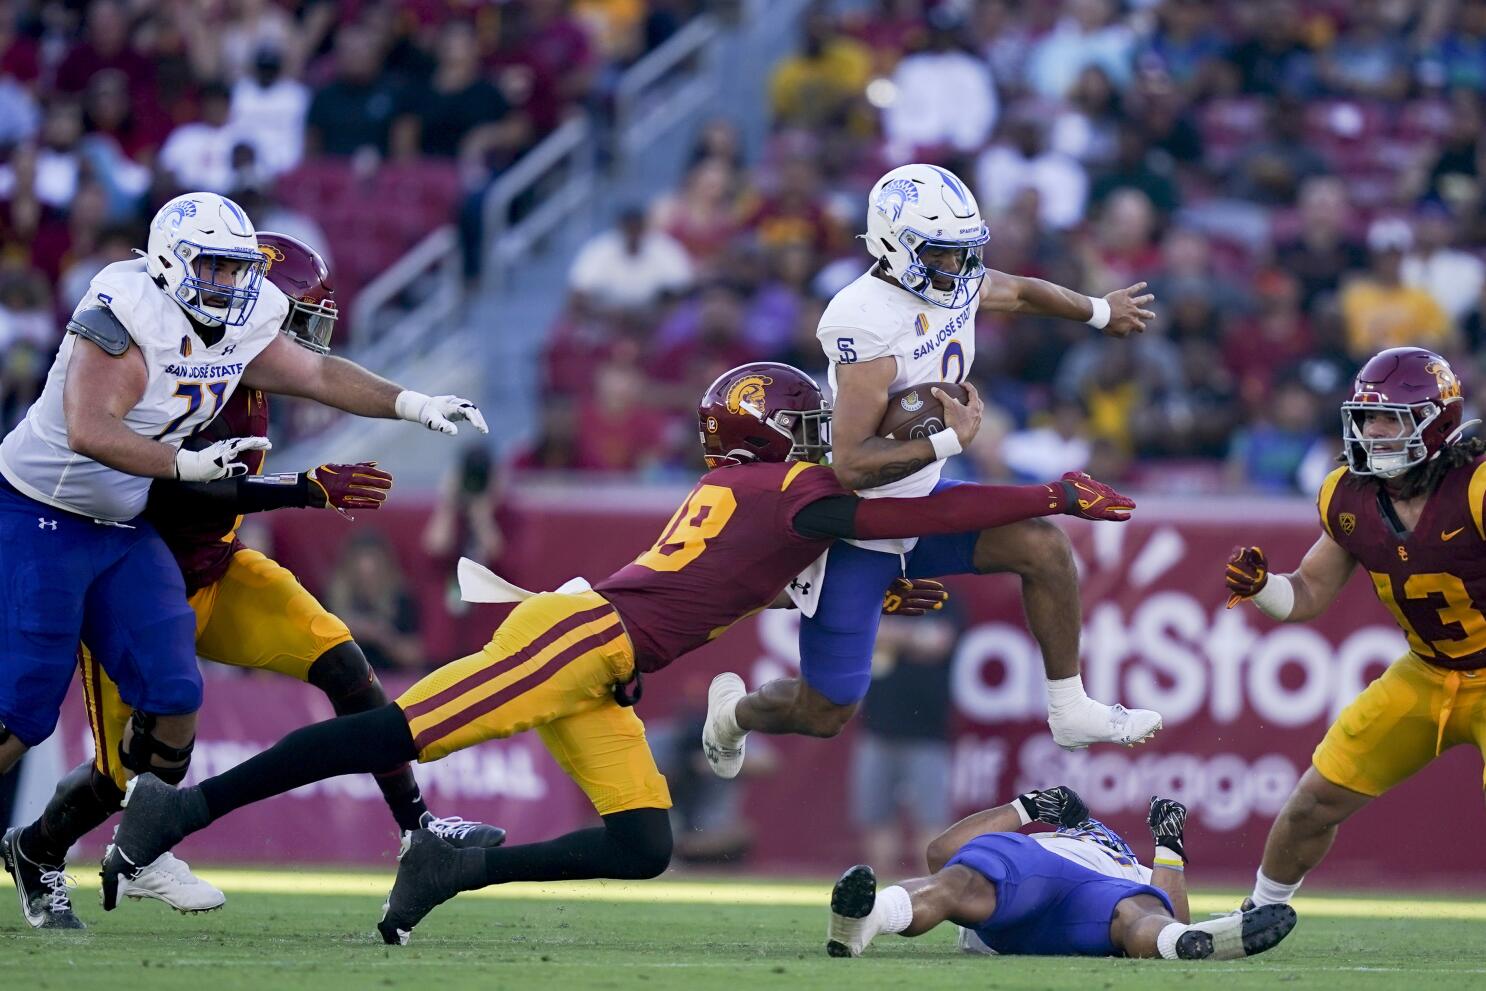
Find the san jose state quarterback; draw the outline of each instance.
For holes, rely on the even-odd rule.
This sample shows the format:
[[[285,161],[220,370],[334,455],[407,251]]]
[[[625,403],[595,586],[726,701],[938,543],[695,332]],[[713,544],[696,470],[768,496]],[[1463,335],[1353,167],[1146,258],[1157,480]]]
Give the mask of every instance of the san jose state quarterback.
[[[990,236],[971,191],[953,173],[933,165],[913,164],[889,171],[869,193],[865,242],[875,264],[829,302],[816,332],[830,362],[829,380],[833,389],[832,464],[843,484],[865,498],[922,496],[954,483],[940,479],[943,462],[968,444],[979,428],[983,405],[967,378],[975,356],[976,309],[1052,316],[1087,322],[1114,337],[1141,331],[1153,316],[1143,282],[1098,300],[1040,280],[986,270],[980,256]],[[848,722],[870,685],[872,650],[882,589],[897,577],[924,578],[951,574],[1009,572],[1019,575],[1029,625],[1042,650],[1048,683],[1049,721],[1055,741],[1070,750],[1105,741],[1134,745],[1161,727],[1158,713],[1099,704],[1084,693],[1079,667],[1080,605],[1076,573],[1065,534],[1042,519],[1031,519],[993,530],[905,540],[838,542],[789,589],[801,611],[801,677],[774,681],[747,695],[741,678],[728,672],[713,680],[703,746],[713,770],[725,778],[738,773],[747,731],[833,736]],[[927,438],[902,441],[876,436],[890,396],[909,387],[943,381],[966,383],[970,400],[963,404],[934,391],[945,407],[946,429]]]
[[[202,689],[195,661],[194,622],[179,568],[153,526],[141,517],[153,478],[206,481],[247,472],[240,455],[269,449],[266,437],[230,438],[193,451],[181,441],[214,418],[239,386],[310,398],[358,415],[408,419],[444,433],[455,433],[457,419],[487,429],[476,406],[455,396],[432,397],[402,389],[343,359],[312,353],[279,333],[290,305],[283,292],[263,280],[265,261],[252,223],[237,203],[200,191],[168,201],[152,219],[145,258],[109,265],[97,276],[75,311],[39,399],[0,445],[0,571],[9,579],[0,585],[0,772],[8,770],[23,751],[50,736],[71,677],[79,638],[86,640],[136,716],[124,733],[118,757],[131,771],[152,770],[178,781],[186,771]]]

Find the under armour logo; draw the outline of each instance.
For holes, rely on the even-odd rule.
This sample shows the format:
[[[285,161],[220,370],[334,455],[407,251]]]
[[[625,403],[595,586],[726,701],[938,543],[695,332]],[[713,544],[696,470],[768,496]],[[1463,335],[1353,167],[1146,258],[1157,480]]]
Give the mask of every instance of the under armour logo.
[[[234,353],[236,349],[236,344],[231,344],[226,347],[222,352],[223,356],[230,355]]]
[[[810,591],[812,583],[808,582],[801,583],[797,580],[792,580],[789,585],[789,588],[803,595],[808,595]]]
[[[58,527],[58,521],[54,520],[48,520],[44,518],[38,518],[38,529],[49,529],[53,531],[56,531]]]

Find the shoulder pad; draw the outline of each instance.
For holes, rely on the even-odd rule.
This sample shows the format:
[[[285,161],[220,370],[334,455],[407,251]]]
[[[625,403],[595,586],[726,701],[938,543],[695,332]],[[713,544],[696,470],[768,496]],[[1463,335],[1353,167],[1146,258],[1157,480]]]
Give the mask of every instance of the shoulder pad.
[[[66,329],[95,343],[111,356],[121,356],[129,347],[131,340],[129,333],[110,309],[105,306],[85,308],[69,320]]]

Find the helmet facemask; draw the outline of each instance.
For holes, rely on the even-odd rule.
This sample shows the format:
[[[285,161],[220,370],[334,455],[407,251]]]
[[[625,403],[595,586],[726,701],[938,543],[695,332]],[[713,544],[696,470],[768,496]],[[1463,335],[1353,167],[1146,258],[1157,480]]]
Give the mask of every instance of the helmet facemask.
[[[1342,404],[1343,436],[1348,467],[1354,474],[1379,477],[1387,479],[1397,478],[1432,458],[1423,434],[1443,411],[1432,401],[1412,405],[1365,401],[1349,401]],[[1393,437],[1367,437],[1364,433],[1368,414],[1392,414],[1399,429]]]
[[[913,229],[905,229],[898,239],[912,261],[900,272],[893,273],[904,288],[930,303],[946,308],[959,309],[975,300],[985,275],[985,269],[982,257],[983,248],[989,239],[988,229],[982,224],[979,236],[967,241],[953,241],[930,238]],[[921,259],[921,252],[925,249],[946,249],[957,252],[960,259],[959,269],[953,272],[931,267]],[[952,281],[948,288],[938,288],[935,279]]]
[[[792,444],[786,460],[823,463],[830,453],[831,447],[830,427],[832,412],[829,406],[823,405],[820,409],[799,411],[777,411],[771,419],[771,425],[789,432],[792,439]]]
[[[331,353],[330,342],[339,316],[335,301],[328,299],[319,303],[291,298],[289,311],[282,331],[296,343],[309,350],[322,355]]]
[[[206,246],[187,240],[178,240],[172,249],[185,273],[173,296],[181,305],[209,325],[241,326],[248,321],[259,297],[265,266],[265,257],[256,250]]]

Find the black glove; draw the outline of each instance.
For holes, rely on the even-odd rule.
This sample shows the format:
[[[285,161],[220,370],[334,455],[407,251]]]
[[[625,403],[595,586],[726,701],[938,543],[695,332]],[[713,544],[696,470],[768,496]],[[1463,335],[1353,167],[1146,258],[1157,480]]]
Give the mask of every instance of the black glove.
[[[1179,856],[1184,864],[1188,861],[1184,849],[1183,834],[1188,812],[1185,806],[1174,800],[1151,796],[1147,822],[1157,846],[1166,848]]]
[[[1065,786],[1059,786],[1049,789],[1029,792],[1017,797],[1016,801],[1029,819],[1066,828],[1075,828],[1089,819],[1089,811],[1086,804],[1076,792]]]

